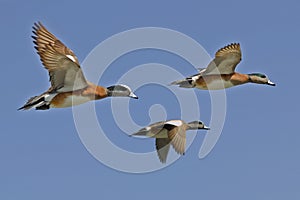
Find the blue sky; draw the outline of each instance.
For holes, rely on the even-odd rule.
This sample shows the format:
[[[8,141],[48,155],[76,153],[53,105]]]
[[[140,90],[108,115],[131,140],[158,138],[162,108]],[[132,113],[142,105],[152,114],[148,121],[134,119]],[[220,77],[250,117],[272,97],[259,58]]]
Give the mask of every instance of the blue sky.
[[[2,72],[0,88],[3,93],[1,100],[0,167],[0,199],[12,200],[17,199],[129,199],[179,198],[226,199],[300,199],[299,181],[300,177],[300,140],[298,124],[300,109],[300,97],[297,89],[299,69],[297,59],[299,51],[300,19],[299,11],[300,5],[299,1],[219,1],[179,3],[172,1],[154,1],[148,2],[132,1],[122,2],[114,1],[98,2],[50,1],[46,2],[34,1],[19,2],[15,1],[1,0],[0,5]],[[48,74],[42,67],[31,40],[31,27],[35,21],[40,21],[69,47],[74,51],[81,62],[96,45],[113,35],[129,29],[141,27],[163,27],[179,31],[199,42],[212,56],[218,48],[232,42],[241,42],[243,60],[236,70],[243,73],[262,72],[268,75],[277,87],[249,84],[227,90],[227,112],[225,125],[220,139],[211,153],[204,160],[199,160],[198,154],[205,132],[199,131],[192,145],[184,156],[167,168],[152,173],[142,174],[128,174],[111,169],[97,161],[86,149],[81,142],[76,130],[71,109],[53,109],[46,112],[31,111],[21,112],[16,110],[31,96],[39,94],[48,88]],[[112,63],[111,69],[98,83],[108,87],[120,76],[134,66],[149,63],[161,63],[173,67],[187,76],[195,73],[194,69],[184,60],[177,56],[154,50],[131,52]],[[152,104],[159,103],[166,106],[169,118],[175,118],[179,115],[162,96],[167,90],[154,86],[146,86],[137,91],[140,98],[137,102],[130,101],[130,108],[136,123],[143,126],[149,123],[148,109]],[[108,136],[114,143],[130,150],[153,150],[154,140],[129,140],[111,119],[110,99],[96,102],[97,116],[112,134]],[[210,103],[208,91],[196,91],[201,107],[201,120],[208,123],[210,119]]]

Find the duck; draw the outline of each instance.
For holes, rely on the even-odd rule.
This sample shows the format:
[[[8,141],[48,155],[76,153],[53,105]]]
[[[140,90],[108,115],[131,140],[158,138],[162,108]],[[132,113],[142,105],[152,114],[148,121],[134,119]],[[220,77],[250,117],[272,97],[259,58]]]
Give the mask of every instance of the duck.
[[[201,129],[210,130],[210,128],[206,126],[203,122],[199,121],[194,121],[187,123],[182,120],[170,120],[166,121],[162,121],[154,123],[146,127],[141,129],[137,132],[130,136],[142,136],[146,137],[155,138],[155,143],[157,154],[161,163],[166,163],[167,157],[169,150],[171,144],[174,149],[178,154],[183,155],[185,154],[186,138],[186,130],[194,130]]]
[[[171,83],[171,85],[177,85],[183,88],[195,88],[205,90],[219,90],[236,86],[248,83],[264,84],[272,86],[275,86],[276,84],[270,81],[268,77],[265,74],[259,73],[242,74],[242,73],[235,72],[235,69],[240,62],[242,57],[240,45],[239,43],[232,43],[218,50],[215,55],[214,59],[210,62],[206,68],[200,69],[198,73],[192,76],[190,76],[182,80],[178,80]]]
[[[80,66],[78,59],[71,49],[66,46],[50,32],[46,28],[41,22],[37,23],[34,23],[32,36],[35,50],[36,49],[41,61],[43,65],[48,71],[51,85],[48,90],[40,95],[32,97],[21,107],[17,110],[27,110],[33,108],[37,110],[46,110],[52,108],[61,108],[70,107],[88,102],[89,101],[97,100],[109,97],[128,97],[138,99],[138,98],[127,85],[120,84],[107,87],[99,86],[87,81]]]

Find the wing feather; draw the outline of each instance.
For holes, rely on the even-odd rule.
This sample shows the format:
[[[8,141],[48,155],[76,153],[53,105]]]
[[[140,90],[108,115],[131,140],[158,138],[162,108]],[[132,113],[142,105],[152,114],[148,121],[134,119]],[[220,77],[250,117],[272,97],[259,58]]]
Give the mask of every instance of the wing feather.
[[[84,88],[88,86],[87,82],[80,67],[78,60],[75,54],[60,41],[51,33],[40,23],[35,23],[33,27],[33,31],[34,35],[32,36],[35,47],[45,68],[48,70],[52,89],[58,92],[65,92],[72,91]]]
[[[178,129],[174,129],[170,131],[169,131],[168,135],[170,140],[173,147],[177,153],[183,155],[185,151],[186,141],[186,130],[182,127],[178,127]]]
[[[167,157],[170,147],[170,141],[172,141],[168,138],[157,138],[156,141],[156,147],[157,153],[159,158],[162,163],[166,163]]]
[[[238,43],[233,43],[231,44],[226,46],[220,49],[216,52],[215,57],[209,64],[207,68],[203,71],[202,72],[203,75],[220,74],[230,74],[234,73],[236,67],[241,60],[241,53],[240,44]]]

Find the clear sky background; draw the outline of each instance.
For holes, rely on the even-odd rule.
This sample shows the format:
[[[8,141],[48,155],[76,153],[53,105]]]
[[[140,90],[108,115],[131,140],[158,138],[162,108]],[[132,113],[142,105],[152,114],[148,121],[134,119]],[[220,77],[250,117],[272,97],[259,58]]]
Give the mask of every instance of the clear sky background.
[[[273,199],[300,199],[300,140],[299,129],[300,99],[298,86],[300,70],[299,65],[300,4],[297,0],[275,1],[239,1],[235,0],[198,2],[194,1],[176,3],[172,1],[101,1],[95,2],[87,1],[80,3],[73,1],[22,1],[0,0],[1,41],[1,71],[0,88],[2,92],[0,108],[0,199],[12,200],[21,199],[111,199],[217,199]],[[112,35],[133,28],[149,26],[163,27],[179,31],[195,39],[212,55],[219,48],[232,42],[240,42],[243,53],[243,60],[236,70],[243,73],[262,72],[268,75],[272,81],[276,83],[277,87],[249,84],[227,90],[227,113],[225,125],[220,139],[210,155],[201,161],[197,156],[204,133],[199,131],[191,147],[184,156],[172,165],[162,170],[146,174],[129,174],[110,169],[92,157],[87,151],[78,137],[70,108],[45,111],[34,111],[24,112],[16,110],[31,96],[39,94],[48,88],[48,74],[42,67],[38,57],[33,48],[31,36],[31,27],[35,21],[40,21],[74,51],[81,62],[95,46]],[[113,69],[124,68],[116,73],[110,71],[100,84],[107,86],[113,84],[116,79],[133,66],[153,62],[165,64],[173,67],[188,76],[196,72],[186,61],[176,56],[161,52],[148,50],[125,55],[113,64]],[[160,95],[164,90],[150,86],[138,91],[140,98],[136,103],[130,102],[131,110],[138,108],[133,117],[139,125],[144,126],[149,122],[148,109],[154,103],[169,105]],[[110,118],[99,117],[114,135],[110,136],[114,142],[123,147],[144,144],[146,150],[153,150],[154,140],[132,141],[126,138]],[[209,124],[210,116],[209,94],[205,91],[197,91],[198,97],[201,101],[201,119]],[[105,113],[110,115],[110,99],[95,103],[100,117]],[[167,109],[169,118],[177,117],[170,106]]]

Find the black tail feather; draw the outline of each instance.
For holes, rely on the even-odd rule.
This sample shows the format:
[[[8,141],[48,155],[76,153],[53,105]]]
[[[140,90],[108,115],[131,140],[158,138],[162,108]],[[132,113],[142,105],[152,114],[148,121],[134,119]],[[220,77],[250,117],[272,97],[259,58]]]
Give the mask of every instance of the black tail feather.
[[[49,105],[47,101],[46,103],[45,100],[44,94],[43,94],[39,96],[35,96],[29,99],[25,105],[17,109],[20,110],[27,110],[34,107],[37,110],[42,110],[49,109]]]
[[[46,110],[50,108],[50,105],[48,104],[44,104],[41,106],[39,106],[34,109],[38,110]]]

